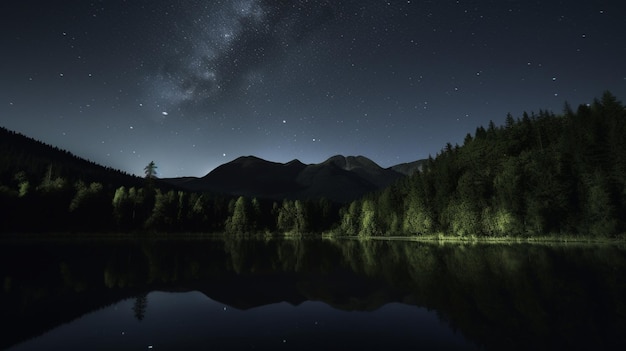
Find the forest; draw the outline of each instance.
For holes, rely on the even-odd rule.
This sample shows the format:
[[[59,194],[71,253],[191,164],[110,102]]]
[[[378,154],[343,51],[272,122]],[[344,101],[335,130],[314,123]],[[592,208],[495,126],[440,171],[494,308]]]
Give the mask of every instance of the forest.
[[[458,237],[495,237],[580,236],[596,238],[623,238],[626,225],[626,109],[611,92],[605,92],[599,100],[573,108],[567,104],[560,115],[545,110],[516,117],[507,115],[502,126],[492,122],[467,134],[462,145],[447,144],[436,156],[430,157],[421,170],[380,191],[347,204],[338,204],[325,199],[273,200],[184,191],[160,181],[147,169],[145,178],[135,177],[102,167],[51,147],[2,128],[0,142],[0,194],[1,232],[41,232],[216,233],[280,235],[403,236],[440,235]]]
[[[516,236],[526,237],[550,235],[586,236],[595,238],[624,237],[626,211],[626,109],[610,92],[605,92],[601,99],[596,99],[590,104],[580,105],[575,111],[567,103],[561,115],[545,111],[516,118],[508,114],[504,126],[497,126],[492,120],[486,129],[479,126],[473,135],[467,134],[462,146],[449,144],[434,158],[430,158],[422,170],[377,194],[372,194],[341,209],[339,230],[350,235],[372,236],[379,235],[425,235],[439,233],[456,237],[473,236],[481,237]]]

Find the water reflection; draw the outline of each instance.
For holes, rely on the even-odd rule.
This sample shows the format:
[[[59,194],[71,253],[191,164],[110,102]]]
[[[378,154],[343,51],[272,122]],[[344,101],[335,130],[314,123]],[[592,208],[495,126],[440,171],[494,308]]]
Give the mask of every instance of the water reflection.
[[[365,349],[403,349],[407,342],[429,348],[533,349],[550,347],[611,348],[626,346],[626,305],[622,296],[626,296],[626,251],[614,246],[476,245],[472,246],[383,241],[257,241],[159,240],[155,241],[9,242],[0,246],[1,276],[4,282],[0,304],[5,331],[0,348],[31,349],[81,348],[102,349],[172,348],[263,349],[269,348],[316,349],[360,348]]]
[[[183,293],[152,292],[145,297],[149,304],[141,321],[135,318],[133,299],[125,300],[99,311],[87,315],[69,324],[57,328],[39,337],[17,346],[13,350],[68,349],[100,349],[104,350],[139,349],[171,350],[190,349],[262,349],[327,350],[356,348],[361,349],[397,349],[409,345],[419,344],[430,349],[477,349],[464,341],[460,335],[453,332],[444,324],[440,323],[435,313],[418,307],[401,304],[388,304],[373,312],[348,312],[335,309],[324,303],[309,301],[296,306],[284,302],[243,310],[239,310],[210,299],[199,291]]]

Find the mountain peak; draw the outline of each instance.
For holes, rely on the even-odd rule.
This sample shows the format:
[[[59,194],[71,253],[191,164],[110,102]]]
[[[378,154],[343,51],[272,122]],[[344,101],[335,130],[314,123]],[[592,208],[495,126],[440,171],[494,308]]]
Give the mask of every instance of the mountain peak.
[[[250,155],[248,156],[241,156],[230,162],[228,163],[235,164],[240,164],[244,166],[257,163],[268,163],[270,162],[255,156]]]
[[[362,156],[351,156],[335,155],[326,160],[323,164],[333,164],[342,169],[350,171],[356,169],[360,168],[369,169],[373,169],[377,170],[382,168],[373,161],[366,157]]]
[[[291,166],[296,165],[300,166],[300,165],[304,166],[305,164],[301,162],[301,161],[297,159],[293,159],[285,164],[287,166]]]

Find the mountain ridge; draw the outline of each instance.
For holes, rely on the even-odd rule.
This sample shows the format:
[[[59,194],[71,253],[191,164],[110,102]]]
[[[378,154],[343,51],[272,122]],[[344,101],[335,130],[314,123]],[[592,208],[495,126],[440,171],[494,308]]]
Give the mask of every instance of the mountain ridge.
[[[239,157],[216,168],[202,177],[164,178],[165,181],[192,191],[208,191],[238,196],[258,197],[274,199],[296,199],[327,198],[334,201],[343,202],[351,201],[368,193],[383,188],[408,174],[391,168],[384,168],[365,156],[351,156],[335,155],[320,163],[305,164],[297,159],[284,163],[270,161],[251,155]]]
[[[320,163],[314,164],[306,164],[297,159],[282,163],[265,160],[256,156],[239,156],[234,160],[219,166],[202,177],[157,178],[158,185],[167,187],[174,186],[182,190],[209,192],[230,195],[265,198],[277,200],[288,199],[317,199],[322,198],[345,203],[382,188],[409,174],[406,167],[394,167],[383,168],[366,156],[351,156],[335,155]],[[0,167],[0,184],[16,186],[15,176],[23,170],[27,180],[34,184],[39,184],[44,176],[51,178],[61,177],[71,183],[81,180],[87,182],[102,182],[109,187],[130,186],[142,186],[146,183],[143,178],[131,175],[76,156],[68,151],[63,150],[2,127],[0,133],[3,137],[0,143],[3,147],[3,167]]]

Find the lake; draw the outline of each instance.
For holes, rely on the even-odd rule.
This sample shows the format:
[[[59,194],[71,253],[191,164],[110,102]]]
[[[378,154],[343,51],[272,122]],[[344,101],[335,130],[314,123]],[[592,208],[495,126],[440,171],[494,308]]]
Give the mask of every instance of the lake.
[[[232,350],[395,350],[418,349],[438,350],[563,349],[623,349],[626,345],[626,248],[615,245],[585,244],[443,244],[406,241],[312,240],[96,239],[4,239],[0,248],[2,288],[0,303],[3,329],[0,348],[12,350],[84,349],[99,350],[170,350],[193,349]]]

